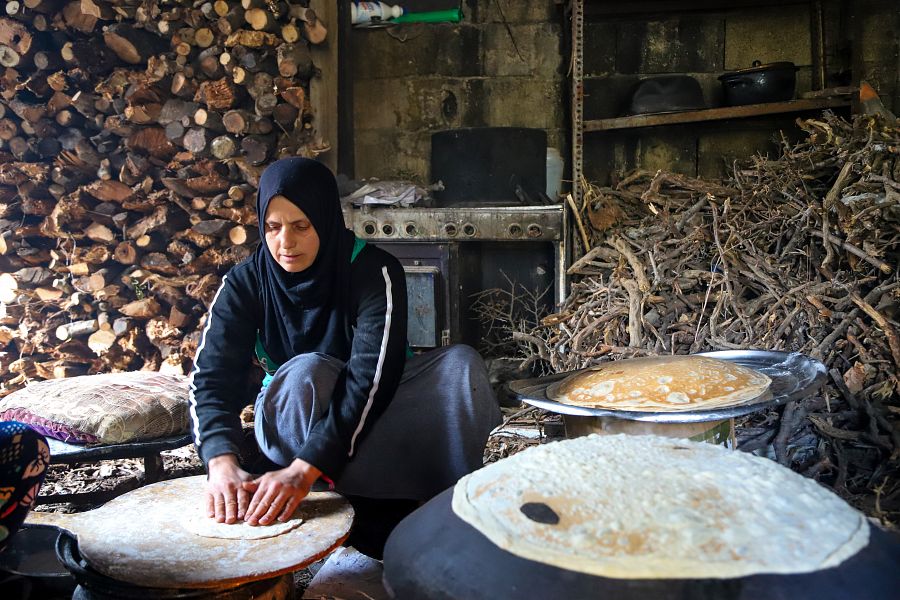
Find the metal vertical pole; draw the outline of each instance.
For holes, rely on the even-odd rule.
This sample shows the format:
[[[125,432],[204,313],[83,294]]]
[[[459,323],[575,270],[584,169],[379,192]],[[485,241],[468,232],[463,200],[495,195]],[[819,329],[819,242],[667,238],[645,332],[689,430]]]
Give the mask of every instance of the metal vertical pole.
[[[580,207],[583,199],[582,181],[583,177],[583,122],[584,74],[583,52],[584,42],[584,0],[572,0],[571,22],[572,32],[571,84],[572,162],[572,195],[576,207]],[[570,229],[571,221],[568,217],[569,207],[563,201],[563,239],[558,249],[557,264],[558,272],[557,303],[561,305],[567,295],[567,280],[566,271],[569,257],[574,246]]]
[[[820,90],[825,88],[827,83],[826,74],[826,60],[824,38],[824,15],[823,6],[821,0],[812,0],[810,4],[811,32],[812,90]]]
[[[583,99],[584,93],[583,66],[584,5],[583,0],[572,0],[572,62],[571,66],[572,80],[571,114],[572,118],[572,185],[573,197],[577,206],[581,206],[583,194],[582,184],[583,164]]]

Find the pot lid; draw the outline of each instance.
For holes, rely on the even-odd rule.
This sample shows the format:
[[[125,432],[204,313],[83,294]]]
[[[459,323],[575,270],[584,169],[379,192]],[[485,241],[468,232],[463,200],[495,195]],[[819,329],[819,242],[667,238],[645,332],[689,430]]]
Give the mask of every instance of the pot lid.
[[[782,61],[767,63],[764,64],[757,60],[753,62],[751,67],[728,72],[719,77],[719,79],[730,76],[754,73],[773,70],[777,70],[790,69],[795,71],[799,70],[793,62],[786,61]]]

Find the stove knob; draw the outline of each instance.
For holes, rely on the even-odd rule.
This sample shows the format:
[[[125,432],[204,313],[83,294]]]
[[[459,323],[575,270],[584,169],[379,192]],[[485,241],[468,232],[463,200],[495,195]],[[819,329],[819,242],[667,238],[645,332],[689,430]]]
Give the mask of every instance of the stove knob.
[[[458,231],[456,224],[452,223],[446,223],[444,226],[444,231],[446,235],[450,237],[454,237],[457,235]]]
[[[365,235],[370,236],[374,235],[377,231],[377,227],[375,222],[371,221],[368,221],[363,224],[363,231]]]
[[[533,223],[528,225],[527,229],[527,233],[528,237],[534,238],[541,237],[542,233],[542,228],[537,224]]]
[[[417,236],[418,232],[415,222],[406,222],[404,229],[408,236]]]
[[[514,238],[522,236],[523,231],[521,226],[517,223],[509,224],[508,231],[509,235]]]
[[[470,223],[463,224],[463,232],[466,236],[471,237],[475,236],[477,232],[476,226]]]
[[[390,223],[385,223],[382,227],[382,232],[383,232],[385,236],[390,236],[394,234],[394,226]]]

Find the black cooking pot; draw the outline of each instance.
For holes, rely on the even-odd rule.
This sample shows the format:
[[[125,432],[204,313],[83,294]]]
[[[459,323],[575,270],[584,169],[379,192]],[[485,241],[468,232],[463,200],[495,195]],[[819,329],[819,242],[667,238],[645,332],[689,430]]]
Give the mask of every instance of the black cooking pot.
[[[38,598],[69,596],[75,588],[75,580],[58,559],[54,551],[55,544],[60,532],[58,528],[45,525],[26,525],[9,540],[8,546],[0,553],[0,574],[9,574],[21,576],[27,580],[31,595],[21,593],[21,597]]]
[[[797,67],[791,62],[778,62],[763,64],[754,60],[753,67],[723,74],[718,78],[722,83],[725,105],[733,106],[793,100],[795,92]]]
[[[700,84],[695,78],[685,75],[667,75],[646,78],[640,81],[635,88],[627,113],[631,115],[663,113],[702,109],[706,107],[702,90]]]

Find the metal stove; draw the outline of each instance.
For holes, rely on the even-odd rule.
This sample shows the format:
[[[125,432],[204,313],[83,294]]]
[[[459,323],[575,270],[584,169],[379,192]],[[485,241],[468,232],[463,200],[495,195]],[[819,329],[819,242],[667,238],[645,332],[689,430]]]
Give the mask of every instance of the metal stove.
[[[510,206],[411,208],[376,207],[344,208],[345,224],[359,237],[374,243],[397,257],[406,271],[409,305],[409,340],[412,347],[427,348],[458,342],[476,345],[482,333],[470,313],[473,294],[486,289],[507,288],[511,280],[532,289],[553,288],[552,299],[548,299],[548,311],[561,302],[566,292],[565,270],[568,250],[567,216],[564,204],[538,206]]]
[[[167,600],[171,599],[214,600],[287,600],[294,597],[294,585],[292,573],[244,583],[207,588],[160,588],[139,586],[112,578],[93,569],[80,554],[75,536],[66,531],[61,531],[56,543],[56,553],[59,560],[72,574],[78,584],[71,596],[72,600]]]

